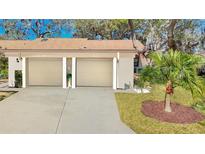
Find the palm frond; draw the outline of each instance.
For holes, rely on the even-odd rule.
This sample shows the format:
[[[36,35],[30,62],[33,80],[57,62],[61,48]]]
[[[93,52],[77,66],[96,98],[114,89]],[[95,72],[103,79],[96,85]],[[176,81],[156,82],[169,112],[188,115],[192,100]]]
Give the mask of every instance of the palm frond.
[[[205,60],[200,56],[195,55],[186,53],[181,51],[175,51],[171,50],[166,53],[156,52],[151,53],[149,56],[151,59],[153,63],[153,65],[148,67],[152,67],[148,69],[141,76],[145,75],[146,77],[151,76],[148,78],[153,80],[151,81],[155,81],[160,80],[165,83],[169,80],[171,80],[173,84],[174,88],[175,87],[179,86],[190,90],[193,96],[197,93],[201,94],[203,92],[202,89],[201,83],[199,78],[197,75],[197,69],[200,65],[205,64]]]

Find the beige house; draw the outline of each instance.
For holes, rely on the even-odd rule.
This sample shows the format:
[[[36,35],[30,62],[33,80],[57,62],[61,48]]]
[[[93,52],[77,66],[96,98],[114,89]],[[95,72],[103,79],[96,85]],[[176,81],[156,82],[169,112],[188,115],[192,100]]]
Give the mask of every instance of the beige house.
[[[59,38],[48,38],[50,39],[23,40],[0,40],[0,51],[4,53],[9,60],[9,86],[11,87],[15,86],[15,70],[22,70],[22,79],[23,87],[32,86],[61,86],[64,88],[68,87],[67,73],[72,74],[71,84],[72,88],[83,86],[100,86],[111,87],[114,89],[123,88],[127,85],[131,87],[133,86],[134,68],[134,58],[136,54],[136,51],[133,47],[132,40],[89,40],[82,38],[77,39]],[[137,45],[139,49],[144,47],[139,41]]]

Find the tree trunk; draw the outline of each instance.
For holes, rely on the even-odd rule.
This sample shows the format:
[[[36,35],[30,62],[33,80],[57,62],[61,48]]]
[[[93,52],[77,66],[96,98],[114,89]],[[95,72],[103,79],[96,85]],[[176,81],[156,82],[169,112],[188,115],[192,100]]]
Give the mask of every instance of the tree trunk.
[[[132,42],[133,42],[133,46],[136,50],[137,48],[135,44],[136,38],[136,33],[135,35],[134,29],[133,20],[132,19],[128,19],[128,25],[130,29]]]
[[[166,93],[165,96],[165,112],[172,112],[171,107],[171,95]]]
[[[171,49],[176,50],[177,48],[176,43],[174,39],[174,29],[177,22],[177,19],[172,19],[170,24],[168,28],[168,45],[169,49]]]
[[[134,34],[134,28],[132,19],[128,19],[128,23],[131,33],[131,37],[133,40]]]
[[[113,35],[111,30],[110,35],[110,39],[113,40]]]

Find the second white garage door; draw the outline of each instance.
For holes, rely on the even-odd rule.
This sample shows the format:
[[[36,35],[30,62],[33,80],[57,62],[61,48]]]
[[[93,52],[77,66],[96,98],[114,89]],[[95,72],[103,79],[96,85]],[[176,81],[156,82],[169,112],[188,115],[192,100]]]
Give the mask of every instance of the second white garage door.
[[[108,87],[112,86],[112,59],[94,59],[81,58],[77,59],[77,86],[108,86]]]
[[[28,79],[27,77],[28,83],[28,85],[37,85],[42,86],[40,85],[47,86],[61,86],[62,84],[62,59],[60,58],[28,58],[27,65]]]

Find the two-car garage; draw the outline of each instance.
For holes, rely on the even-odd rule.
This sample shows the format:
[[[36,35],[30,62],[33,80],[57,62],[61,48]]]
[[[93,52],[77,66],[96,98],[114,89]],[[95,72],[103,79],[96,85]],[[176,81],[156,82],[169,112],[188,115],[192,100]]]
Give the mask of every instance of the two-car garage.
[[[129,87],[133,87],[133,76],[134,64],[133,60],[137,53],[135,47],[134,49],[132,40],[90,40],[86,38],[41,38],[34,40],[1,40],[0,43],[1,48],[0,52],[3,52],[8,59],[8,87],[15,87],[16,82],[21,82],[24,89],[28,86],[58,86],[64,88],[70,87],[73,88],[87,86],[111,87],[114,89],[123,89]],[[143,44],[136,40],[135,45],[138,50],[143,50],[144,48]],[[22,75],[22,81],[19,80],[19,71]],[[70,80],[70,74],[72,74],[72,80]]]
[[[76,85],[80,87],[81,86],[98,86],[111,87],[112,85],[113,77],[112,79],[113,74],[112,65],[113,67],[113,62],[111,58],[77,58],[76,63]],[[30,86],[62,86],[63,78],[63,67],[62,58],[27,58],[27,69],[26,67],[27,73],[27,85]]]

